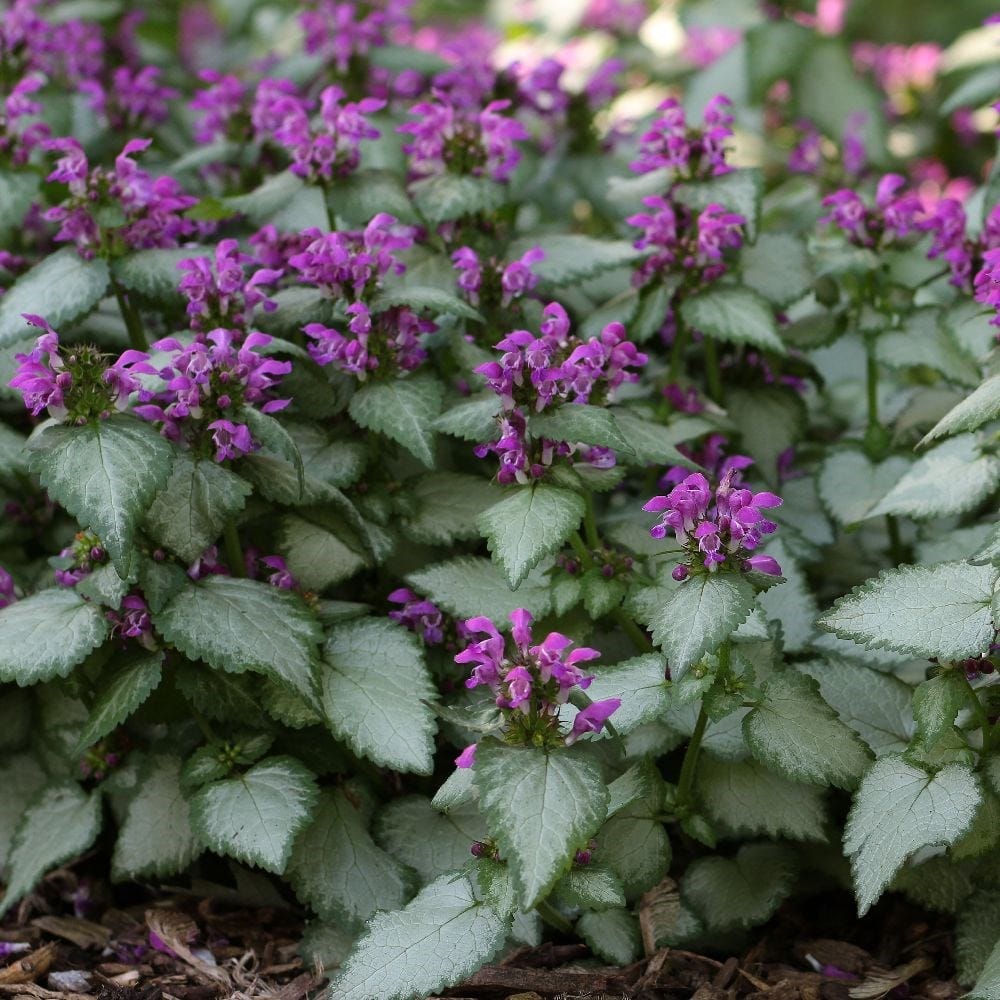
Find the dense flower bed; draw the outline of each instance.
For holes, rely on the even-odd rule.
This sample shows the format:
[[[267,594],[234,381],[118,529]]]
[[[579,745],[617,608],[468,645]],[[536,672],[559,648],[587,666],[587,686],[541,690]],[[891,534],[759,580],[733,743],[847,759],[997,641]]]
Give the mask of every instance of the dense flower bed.
[[[116,880],[178,879],[217,854],[245,885],[249,866],[283,881],[314,915],[303,949],[334,967],[333,998],[418,997],[457,982],[510,945],[575,934],[606,962],[626,964],[656,945],[712,946],[767,921],[786,898],[830,879],[852,889],[863,914],[890,888],[958,916],[958,977],[986,997],[1000,991],[1000,699],[997,688],[1000,266],[1000,173],[996,145],[1000,20],[970,1],[943,28],[918,4],[909,28],[951,34],[906,45],[879,36],[884,0],[667,4],[654,12],[641,0],[523,5],[506,25],[394,0],[135,5],[14,0],[0,22],[0,678],[0,912],[24,899],[46,871],[100,843]],[[647,912],[641,942],[636,904],[652,888],[671,903]]]

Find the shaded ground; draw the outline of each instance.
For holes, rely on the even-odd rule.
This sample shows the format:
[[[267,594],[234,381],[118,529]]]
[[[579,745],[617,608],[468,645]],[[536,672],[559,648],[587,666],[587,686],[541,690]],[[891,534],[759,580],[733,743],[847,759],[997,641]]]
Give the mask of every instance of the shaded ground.
[[[47,1000],[215,1000],[305,1000],[324,995],[325,970],[307,967],[297,952],[304,921],[294,911],[278,906],[240,906],[220,897],[180,891],[130,891],[130,900],[102,898],[102,887],[81,886],[72,870],[58,870],[0,926],[0,958],[0,998]],[[678,949],[662,949],[626,969],[602,967],[583,945],[566,942],[519,950],[444,995],[452,1000],[621,1000],[682,1000],[881,1000],[953,1000],[964,992],[954,981],[949,921],[891,897],[864,921],[856,921],[849,896],[835,893],[786,905],[765,929],[728,953],[705,955]]]

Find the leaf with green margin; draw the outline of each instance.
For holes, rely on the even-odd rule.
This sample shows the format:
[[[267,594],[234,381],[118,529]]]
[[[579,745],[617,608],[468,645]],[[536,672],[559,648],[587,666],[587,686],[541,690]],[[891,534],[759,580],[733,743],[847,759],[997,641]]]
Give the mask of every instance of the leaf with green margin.
[[[136,250],[112,262],[112,272],[117,281],[126,288],[158,301],[184,300],[178,286],[185,273],[176,266],[184,259],[212,258],[213,251],[206,247],[191,246],[180,248],[153,248]]]
[[[176,563],[168,561],[158,562],[150,558],[141,557],[138,569],[138,582],[151,611],[157,613],[178,593],[188,585],[189,580],[184,569]]]
[[[973,434],[963,434],[941,443],[918,459],[867,516],[894,515],[919,519],[956,516],[973,509],[995,491],[1000,481],[1000,458],[983,450]]]
[[[781,625],[784,650],[789,653],[798,653],[807,648],[815,633],[815,622],[818,610],[811,586],[800,563],[793,555],[784,539],[779,535],[768,542],[763,551],[775,558],[781,568],[784,583],[759,594],[757,600],[759,607],[770,621],[778,621]]]
[[[810,677],[788,669],[772,674],[762,687],[762,701],[744,718],[743,729],[746,743],[752,754],[763,764],[796,781],[820,784],[830,783],[843,788],[853,788],[870,763],[871,753],[853,731],[840,720],[835,712],[820,696],[818,683]]]
[[[826,819],[823,790],[818,787],[806,787],[766,768],[757,761],[724,761],[707,754],[700,758],[696,782],[696,793],[706,816],[723,834],[736,837],[766,836],[772,839],[784,837],[795,840],[825,841],[824,824]]]
[[[654,816],[659,809],[652,806],[650,800],[634,803],[610,818],[597,833],[601,861],[614,870],[622,882],[627,898],[631,900],[637,898],[662,879],[669,870],[673,852],[663,823]]]
[[[566,404],[553,410],[531,415],[529,419],[529,430],[534,435],[557,441],[563,441],[607,447],[629,454],[633,450],[616,424],[615,414],[607,408],[580,404]]]
[[[621,882],[612,870],[598,862],[582,866],[575,865],[559,879],[552,890],[553,902],[565,908],[600,911],[625,906],[624,892]]]
[[[708,653],[714,652],[748,616],[755,603],[755,593],[752,585],[741,575],[719,572],[700,574],[682,584],[649,623],[655,644],[663,650],[675,682],[680,680],[686,671]]]
[[[193,563],[207,547],[217,540],[227,522],[242,510],[252,490],[251,485],[233,472],[213,461],[204,459],[192,459],[188,453],[180,452],[175,458],[171,474],[164,488],[155,497],[146,516],[146,528],[153,539],[188,563]]]
[[[922,657],[936,657],[949,660],[979,655],[991,643],[994,630],[990,604],[999,571],[991,566],[975,566],[965,562],[950,562],[928,566],[904,566],[884,571],[838,600],[819,621],[820,626],[840,636],[869,646],[892,649]]]
[[[516,590],[542,558],[560,548],[572,532],[578,528],[586,510],[583,498],[576,492],[542,483],[514,488],[499,502],[482,513],[477,519],[478,528],[486,538],[490,552],[503,571],[512,590]]]
[[[16,476],[27,471],[27,463],[24,448],[27,439],[21,434],[4,424],[0,424],[0,478]]]
[[[446,873],[463,868],[470,856],[470,846],[488,835],[486,825],[474,801],[459,804],[445,812],[440,811],[424,796],[411,795],[390,801],[378,814],[373,829],[375,838],[393,857],[405,857],[407,864],[417,872],[423,882],[428,882]],[[471,779],[471,773],[467,768],[464,773]]]
[[[329,188],[328,197],[332,210],[351,225],[362,227],[366,225],[380,212],[387,212],[400,221],[409,224],[419,223],[419,218],[400,178],[391,171],[380,169],[367,169],[357,171],[345,178],[341,178]]]
[[[109,625],[98,606],[84,601],[71,590],[52,588],[15,602],[0,610],[0,682],[13,682],[25,686],[66,676],[96,648],[104,642],[109,630]]]
[[[958,914],[956,928],[955,951],[957,978],[962,985],[971,986],[980,978],[993,950],[1000,945],[998,930],[1000,926],[1000,895],[993,886],[982,888],[963,904]]]
[[[372,312],[377,313],[399,306],[405,306],[415,312],[424,312],[434,315],[448,315],[482,323],[486,320],[477,310],[456,295],[431,286],[406,285],[396,288],[386,289],[377,296],[372,305]]]
[[[637,959],[641,950],[641,942],[639,926],[635,917],[622,908],[593,912],[585,912],[577,921],[575,927],[576,932],[596,955],[605,961],[618,966],[627,966]]]
[[[763,172],[758,168],[740,168],[706,181],[696,181],[679,184],[672,192],[677,201],[698,213],[714,203],[720,203],[730,210],[740,213],[746,220],[745,229],[750,241],[756,240],[764,181]]]
[[[567,748],[546,752],[537,748],[506,746],[489,737],[478,744],[474,774],[480,805],[503,856],[509,862],[522,909],[529,910],[545,897],[562,874],[570,868],[576,850],[592,837],[606,817],[607,791],[596,762]]]
[[[15,833],[20,822],[29,805],[48,779],[39,762],[32,756],[26,753],[5,753],[0,768],[0,788],[4,788],[0,803],[0,880],[6,879],[8,875],[6,868]]]
[[[545,252],[545,258],[532,266],[532,271],[546,282],[553,285],[572,285],[584,279],[614,268],[630,266],[644,255],[625,240],[605,240],[580,234],[556,233],[518,239],[508,250],[508,260],[518,257],[534,247],[539,247]]]
[[[409,1000],[413,997],[431,995],[468,977],[495,955],[503,945],[510,930],[510,921],[501,917],[492,907],[478,900],[472,884],[467,876],[444,875],[426,887],[402,911],[376,914],[331,983],[329,1000]]]
[[[292,513],[281,518],[279,524],[280,551],[286,560],[289,570],[300,585],[310,590],[318,592],[350,578],[368,565],[368,560],[354,548],[346,543],[332,528],[329,517],[324,518],[325,525]]]
[[[829,452],[820,470],[817,482],[818,492],[824,507],[835,520],[844,525],[851,525],[864,520],[905,474],[912,464],[911,460],[902,456],[892,456],[877,464],[871,462],[863,452],[853,449],[840,449]]]
[[[918,444],[922,446],[938,438],[961,432],[973,430],[1000,417],[1000,375],[991,375],[980,386],[942,417]]]
[[[794,888],[797,875],[797,868],[794,858],[783,846],[771,844],[751,844],[742,846],[734,858],[708,857],[697,859],[687,869],[680,883],[682,896],[713,931],[752,927],[765,922]]]
[[[432,426],[437,431],[460,439],[479,443],[495,439],[498,431],[497,417],[500,411],[501,401],[491,392],[488,396],[472,397],[447,410],[435,419]]]
[[[975,388],[981,380],[980,366],[971,355],[958,341],[956,337],[942,322],[941,313],[935,309],[918,309],[905,320],[902,328],[881,332],[875,342],[876,357],[879,363],[893,370],[905,370],[911,368],[929,367],[939,372],[949,381],[965,387]]]
[[[942,671],[935,676],[919,684],[913,692],[912,702],[913,712],[917,724],[916,739],[926,747],[932,747],[953,730],[958,713],[976,697],[970,690],[967,682],[956,669]]]
[[[878,898],[909,856],[923,847],[953,844],[971,826],[981,799],[981,793],[975,774],[965,766],[950,763],[933,775],[909,763],[900,756],[888,755],[880,758],[866,775],[855,796],[845,829],[844,850],[850,856],[860,917],[864,915]]]
[[[348,408],[351,416],[362,428],[383,434],[404,447],[429,469],[434,465],[434,423],[441,410],[442,389],[438,380],[426,374],[419,374],[404,378],[370,383],[361,387],[353,396]]]
[[[739,429],[742,451],[754,458],[760,474],[774,484],[778,480],[777,465],[781,453],[799,441],[808,425],[807,409],[801,395],[788,386],[770,385],[750,389],[733,386],[727,394],[727,408],[732,425]]]
[[[415,182],[411,187],[413,201],[427,222],[433,226],[443,222],[481,213],[491,213],[503,205],[506,195],[502,186],[488,178],[480,178],[450,173]]]
[[[91,707],[89,717],[80,735],[77,747],[78,755],[107,735],[124,722],[144,702],[160,683],[164,656],[162,651],[150,652],[142,650],[123,657],[124,661],[109,678],[102,676],[99,691]]]
[[[112,861],[112,876],[115,881],[148,877],[163,877],[184,871],[201,853],[202,847],[192,828],[189,805],[180,787],[181,759],[173,754],[154,754],[144,766],[136,793],[130,802],[116,841]]]
[[[984,965],[981,973],[969,995],[970,1000],[1000,1000],[1000,938],[998,938]]]
[[[161,611],[153,615],[154,625],[163,637],[191,659],[201,659],[217,670],[239,673],[250,670],[274,677],[286,683],[309,700],[313,699],[313,663],[321,633],[318,623],[298,595],[261,582],[220,576],[210,576],[196,583],[191,583],[171,599]]]
[[[686,324],[712,338],[739,344],[747,343],[783,355],[786,349],[778,334],[772,307],[763,297],[747,288],[723,286],[684,299],[679,313]]]
[[[279,756],[266,759],[239,776],[202,787],[190,798],[191,824],[196,833],[207,847],[217,853],[277,874],[283,873],[290,858],[295,838],[310,820],[318,795],[314,775],[294,757]]]
[[[821,661],[809,661],[796,664],[796,669],[812,677],[819,683],[821,696],[837,713],[842,721],[858,734],[877,756],[904,750],[909,743],[915,727],[911,705],[913,688],[896,677],[864,665],[834,658]]]
[[[422,645],[413,634],[388,619],[365,618],[347,622],[332,628],[325,645],[320,680],[320,698],[331,732],[347,743],[356,754],[398,771],[430,774],[433,769],[434,736],[436,728],[433,710],[428,703],[434,701],[436,693],[425,664]]]
[[[617,732],[624,735],[646,722],[652,721],[663,716],[669,704],[668,688],[665,678],[665,662],[661,655],[653,653],[643,655],[609,666],[593,666],[594,679],[586,693],[591,700],[598,701],[614,697],[621,699],[621,705],[612,718],[612,722]]]
[[[677,450],[671,440],[669,428],[623,407],[618,407],[614,412],[617,428],[629,444],[629,452],[620,457],[627,463],[636,462],[640,464],[675,465],[693,469],[697,468],[696,464]]]
[[[760,234],[755,243],[744,247],[740,254],[741,273],[744,284],[764,297],[773,305],[779,308],[787,307],[805,295],[811,289],[814,279],[805,242],[799,236],[783,232],[765,232]]]
[[[114,415],[107,419],[81,426],[55,425],[47,428],[29,441],[30,465],[50,495],[78,520],[82,528],[95,531],[121,576],[128,576],[132,565],[134,533],[154,497],[167,481],[174,456],[173,448],[151,425],[132,416]]]
[[[33,313],[42,308],[46,319],[53,328],[60,329],[90,311],[105,295],[109,280],[108,263],[99,256],[87,261],[79,255],[74,247],[64,247],[47,256],[19,278],[8,288],[0,301],[0,348],[26,338],[27,326],[22,314]]]
[[[527,576],[516,592],[510,590],[500,568],[488,559],[472,556],[463,556],[431,565],[409,573],[405,579],[410,586],[456,617],[463,619],[481,615],[486,608],[499,628],[508,627],[510,613],[517,608],[526,607],[537,619],[546,614],[551,606],[551,595],[548,578],[538,567]]]
[[[5,894],[0,901],[0,916],[34,887],[44,874],[68,860],[88,850],[96,839],[101,827],[101,797],[98,792],[86,793],[75,781],[51,784],[35,797],[23,816],[15,834],[8,859],[10,875]]]
[[[247,425],[254,439],[266,448],[292,465],[296,473],[300,495],[305,491],[305,480],[304,465],[298,447],[288,431],[277,419],[250,406],[242,406],[236,416]]]
[[[891,890],[904,892],[907,898],[928,909],[946,913],[958,913],[973,890],[974,862],[957,863],[953,857],[948,855],[937,855],[919,864],[904,867],[891,884]]]
[[[86,575],[74,585],[75,592],[87,600],[104,605],[114,610],[118,610],[123,599],[138,580],[135,564],[126,578],[121,578],[112,563],[106,563]]]
[[[353,804],[343,789],[322,791],[310,824],[297,837],[286,871],[286,876],[301,901],[309,905],[322,919],[337,921],[349,926],[358,925],[379,911],[401,909],[410,898],[413,878],[407,868],[375,844],[368,831],[367,816]]]
[[[480,514],[501,499],[503,492],[493,481],[483,477],[454,472],[440,471],[424,475],[406,484],[405,499],[401,509],[403,530],[408,537],[427,544],[445,545],[454,541],[476,538],[480,534],[475,521]]]

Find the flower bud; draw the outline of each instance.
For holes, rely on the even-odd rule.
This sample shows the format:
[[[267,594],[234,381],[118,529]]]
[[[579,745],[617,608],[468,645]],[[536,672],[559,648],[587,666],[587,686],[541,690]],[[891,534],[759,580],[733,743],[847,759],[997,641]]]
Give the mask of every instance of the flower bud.
[[[671,575],[674,580],[678,582],[683,582],[689,575],[689,570],[687,566],[683,565],[678,565],[672,571]]]

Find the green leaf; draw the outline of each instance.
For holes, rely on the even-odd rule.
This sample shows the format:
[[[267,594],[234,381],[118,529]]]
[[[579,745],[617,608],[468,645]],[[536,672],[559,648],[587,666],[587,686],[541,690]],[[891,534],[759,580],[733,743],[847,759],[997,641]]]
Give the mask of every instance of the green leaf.
[[[878,898],[909,856],[921,848],[933,845],[950,846],[970,827],[981,800],[981,793],[975,774],[967,766],[948,764],[933,776],[896,755],[888,755],[879,759],[865,777],[856,794],[847,822],[844,840],[845,852],[851,857],[859,914],[863,916]]]
[[[435,690],[424,662],[422,646],[413,634],[389,620],[369,618],[347,622],[332,629],[324,649],[324,664],[320,677],[321,702],[331,729],[336,736],[346,741],[354,752],[379,764],[399,771],[430,774],[433,768],[435,722],[433,712],[426,702],[435,699]]]
[[[401,512],[403,516],[402,527],[407,536],[425,544],[445,545],[457,540],[465,540],[479,537],[476,518],[504,495],[492,481],[479,476],[442,471],[427,474],[408,484]]]
[[[912,464],[909,459],[901,456],[892,456],[875,465],[860,450],[844,449],[831,451],[824,460],[817,482],[819,494],[824,507],[835,520],[844,525],[851,525],[864,520],[905,474]]]
[[[92,706],[88,720],[81,733],[77,745],[77,751],[81,753],[117,728],[144,702],[160,683],[164,654],[160,651],[153,653],[142,651],[125,658],[125,662],[109,677],[102,677],[99,692]]]
[[[730,210],[742,214],[747,221],[746,231],[751,242],[757,238],[757,229],[761,206],[761,199],[764,183],[762,171],[757,168],[735,169],[726,174],[707,181],[690,182],[677,185],[673,193],[676,200],[698,213],[714,203],[720,203]]]
[[[344,541],[336,531],[336,518],[325,513],[311,520],[297,515],[286,515],[279,520],[280,549],[293,576],[304,588],[319,591],[350,578],[368,564],[366,557]],[[347,538],[352,537],[348,529]],[[321,518],[324,523],[316,523]]]
[[[870,754],[867,748],[822,699],[817,682],[811,678],[790,670],[773,673],[763,686],[762,702],[744,718],[743,729],[747,745],[754,756],[764,764],[794,780],[850,788],[856,784],[870,762]]]
[[[837,601],[831,610],[818,621],[821,626],[843,638],[851,639],[870,647],[888,648],[922,657],[936,657],[949,660],[979,655],[991,643],[994,629],[990,607],[997,571],[991,566],[975,566],[965,562],[950,562],[928,566],[906,566],[884,571]]]
[[[377,846],[368,832],[367,817],[342,789],[322,792],[310,825],[300,833],[295,843],[286,873],[299,899],[310,906],[323,919],[354,925],[366,920],[378,911],[401,909],[410,896],[412,876],[401,863]]]
[[[506,627],[511,611],[523,607],[527,609],[537,618],[547,613],[551,606],[551,596],[547,578],[539,569],[529,573],[516,592],[510,589],[499,567],[484,557],[465,556],[428,566],[407,575],[406,582],[413,588],[456,617],[463,619],[481,615],[486,608],[499,628]]]
[[[223,199],[224,206],[234,213],[245,214],[254,226],[261,226],[277,213],[288,206],[305,188],[304,181],[287,170],[269,176],[256,188],[244,194]],[[300,227],[289,228],[305,228],[305,223]]]
[[[26,458],[24,451],[26,440],[24,436],[5,424],[0,424],[0,478],[9,478],[27,471]]]
[[[977,68],[963,79],[940,104],[937,112],[942,116],[947,116],[962,108],[980,108],[993,101],[1000,86],[1000,68],[991,63]]]
[[[921,906],[940,912],[955,914],[960,911],[973,890],[974,863],[956,863],[954,857],[946,854],[935,856],[917,865],[904,867],[891,885],[891,889],[902,891],[907,897]]]
[[[809,48],[815,36],[809,29],[790,20],[766,20],[752,27],[746,32],[748,81],[751,98],[755,104],[760,104],[775,81],[791,77],[807,56]]]
[[[479,742],[474,770],[480,805],[503,856],[510,863],[522,910],[529,910],[545,897],[562,874],[570,868],[575,852],[591,838],[606,817],[607,791],[598,766],[591,759],[568,748],[546,752],[536,748],[507,746],[488,738]]]
[[[181,790],[180,781],[181,760],[172,754],[155,754],[142,771],[136,793],[130,802],[115,845],[111,872],[116,881],[146,877],[163,877],[181,872],[201,854],[201,846],[192,829],[189,806]]]
[[[669,428],[628,409],[620,407],[613,411],[617,428],[628,443],[631,452],[622,457],[627,461],[635,461],[643,465],[680,465],[685,467],[694,468],[694,464],[676,448],[669,438]]]
[[[534,566],[545,556],[559,549],[573,531],[577,529],[584,515],[584,501],[578,494],[566,489],[540,483],[527,486],[514,487],[503,500],[483,512],[477,519],[477,525],[488,542],[488,548],[503,571],[512,590],[517,589]]]
[[[378,213],[387,212],[402,222],[409,224],[417,223],[419,219],[399,177],[391,171],[380,169],[366,169],[357,171],[346,178],[341,178],[329,188],[328,196],[333,211],[351,225],[363,228]]]
[[[781,354],[785,354],[785,347],[778,334],[772,308],[763,297],[748,289],[724,285],[683,300],[680,312],[684,323],[712,338],[740,344],[746,343]]]
[[[1000,938],[998,938],[991,952],[975,985],[968,996],[974,1000],[1000,1000]]]
[[[497,435],[497,416],[500,410],[500,400],[491,392],[488,396],[472,397],[442,413],[433,423],[433,428],[441,432],[461,439],[478,443],[495,439]]]
[[[960,432],[973,430],[1000,417],[1000,375],[993,375],[988,378],[974,391],[946,414],[919,443],[924,445],[935,439]]]
[[[796,653],[805,650],[815,633],[815,622],[818,610],[811,586],[798,560],[794,558],[785,541],[780,535],[767,543],[765,551],[777,560],[782,569],[783,583],[758,595],[757,601],[760,608],[769,620],[780,622],[785,652]]]
[[[213,252],[210,248],[193,246],[175,249],[169,248],[156,248],[137,250],[113,261],[112,272],[120,284],[127,288],[157,301],[184,300],[177,286],[184,275],[177,266],[181,260],[200,258],[210,258]]]
[[[113,564],[109,563],[100,566],[77,582],[74,587],[77,594],[90,601],[118,610],[123,599],[138,580],[138,576],[135,565],[126,578],[120,577]]]
[[[712,930],[727,930],[740,927],[751,927],[765,922],[794,888],[797,873],[794,856],[781,846],[769,844],[744,845],[733,858],[709,857],[696,860],[687,868],[680,885],[682,896]]]
[[[1000,926],[1000,896],[994,887],[983,888],[965,901],[957,916],[955,951],[958,981],[969,987],[980,978],[995,947],[999,945],[998,930]]]
[[[208,848],[218,853],[277,874],[283,873],[289,860],[296,836],[309,822],[318,795],[313,774],[296,759],[288,756],[266,758],[240,776],[204,786],[190,798],[191,822],[194,830]]]
[[[0,766],[0,786],[5,790],[0,805],[0,879],[7,879],[7,862],[17,828],[30,803],[45,784],[47,777],[38,761],[32,755],[6,753]]]
[[[242,510],[253,488],[244,479],[215,462],[207,459],[192,459],[188,452],[179,452],[175,457],[172,472],[163,490],[158,493],[146,515],[146,527],[152,538],[177,555],[186,563],[193,563],[206,548],[218,539],[226,523]]]
[[[859,735],[877,756],[889,752],[899,752],[906,748],[914,731],[914,722],[911,707],[912,688],[894,676],[865,666],[837,659],[799,663],[796,669],[811,676],[819,683],[821,696],[837,713],[842,721]]]
[[[6,169],[0,172],[0,231],[7,240],[14,228],[20,228],[26,214],[37,197],[41,179],[40,175],[33,172],[18,170]]]
[[[943,671],[918,685],[913,693],[912,706],[917,725],[916,738],[929,749],[952,732],[958,713],[974,696],[970,691],[967,683],[956,669]]]
[[[0,681],[13,682],[23,686],[66,676],[96,648],[102,644],[110,628],[98,606],[85,602],[71,590],[53,588],[16,602],[0,610]]]
[[[426,312],[432,315],[448,315],[478,322],[485,322],[484,318],[477,310],[454,294],[431,286],[407,285],[396,288],[386,289],[377,296],[372,306],[373,312],[381,312],[395,306],[406,306],[416,312]]]
[[[775,232],[765,232],[760,235],[754,244],[744,247],[740,255],[743,282],[778,308],[787,307],[802,297],[811,289],[814,279],[805,242],[799,237],[789,233]]]
[[[506,196],[503,187],[490,179],[447,173],[412,184],[411,191],[415,204],[428,223],[433,226],[443,222],[481,213],[490,214],[503,205]]]
[[[409,1000],[413,997],[431,995],[468,977],[497,953],[504,943],[510,929],[510,921],[503,918],[490,906],[477,900],[473,886],[467,876],[446,875],[427,886],[402,911],[376,914],[331,984],[329,1000]]]
[[[732,424],[739,429],[742,450],[754,458],[759,472],[773,484],[777,478],[777,461],[781,453],[800,439],[808,425],[807,410],[801,396],[788,386],[771,385],[750,389],[732,387],[727,396],[727,407]]]
[[[34,887],[44,874],[85,851],[93,844],[101,828],[101,795],[96,792],[88,794],[73,781],[48,786],[32,800],[17,829],[8,858],[10,876],[4,896],[0,900],[0,916]]]
[[[79,521],[81,527],[96,532],[121,576],[126,577],[131,569],[134,533],[154,497],[167,481],[174,454],[172,447],[151,425],[132,416],[117,415],[82,426],[54,425],[29,441],[31,467],[51,496]]]
[[[755,594],[752,585],[741,575],[730,573],[698,574],[682,584],[649,623],[653,636],[653,642],[663,650],[675,682],[680,680],[688,669],[700,661],[703,656],[716,650],[748,616],[754,604]]]
[[[973,434],[962,434],[942,443],[921,457],[867,515],[873,517],[885,514],[909,516],[916,519],[955,516],[975,508],[992,493],[1000,482],[1000,458],[984,452]]]
[[[587,405],[566,404],[553,410],[533,415],[529,418],[529,429],[532,434],[553,440],[609,447],[629,454],[632,450],[616,423],[615,414],[603,407]]]
[[[28,329],[22,314],[43,310],[46,319],[57,331],[87,313],[104,297],[109,281],[108,263],[99,256],[85,261],[73,247],[64,247],[45,257],[7,289],[0,302],[0,347],[25,339]]]
[[[726,835],[734,837],[766,836],[772,839],[786,837],[796,840],[824,840],[825,807],[823,790],[817,787],[806,787],[766,768],[756,761],[724,761],[705,754],[699,761],[696,788],[701,807],[708,819]]]
[[[586,571],[579,579],[580,589],[583,599],[585,609],[592,619],[596,621],[620,606],[627,591],[625,583],[617,579],[606,579],[596,566]]]
[[[565,908],[600,911],[625,906],[625,899],[622,884],[614,872],[599,863],[593,863],[585,866],[573,865],[568,872],[559,879],[552,891],[554,901]]]
[[[417,871],[423,883],[429,882],[443,874],[462,868],[470,858],[470,845],[487,837],[486,825],[474,801],[459,804],[442,813],[426,797],[413,795],[393,800],[379,813],[374,826],[374,835],[383,848],[394,857],[405,859],[407,865]],[[465,773],[471,779],[471,772],[466,769]]]
[[[656,792],[643,801],[632,804],[609,819],[597,834],[600,861],[612,868],[621,880],[627,897],[631,899],[637,898],[663,878],[669,870],[672,858],[671,844],[663,824],[656,816],[661,796]]]
[[[611,666],[598,666],[593,667],[594,679],[586,693],[591,700],[597,701],[618,696],[622,703],[611,720],[617,732],[624,736],[642,724],[662,717],[669,704],[664,658],[656,654],[647,654],[630,659]]]
[[[163,637],[191,659],[201,659],[215,669],[237,673],[250,670],[266,674],[286,683],[309,700],[313,697],[313,661],[321,633],[317,622],[297,594],[260,582],[221,576],[210,576],[194,584],[190,584],[173,598],[154,618],[154,624]]]
[[[442,391],[439,381],[427,374],[418,374],[411,377],[371,383],[363,386],[354,394],[349,405],[349,414],[362,428],[384,434],[404,447],[429,469],[434,465],[434,422],[441,409]]]
[[[238,419],[246,423],[254,439],[270,451],[292,465],[296,473],[300,495],[305,491],[305,478],[303,461],[297,445],[286,428],[277,419],[250,406],[242,406],[238,412]]]
[[[628,966],[640,956],[641,942],[638,923],[631,914],[620,908],[594,912],[584,913],[576,923],[575,930],[595,955],[607,962],[619,966]]]
[[[533,272],[551,285],[573,285],[584,279],[614,268],[630,266],[643,256],[631,243],[623,240],[604,240],[579,234],[557,233],[519,239],[508,249],[508,258],[513,260],[537,245],[545,252],[545,258],[532,266]]]
[[[875,343],[876,357],[880,364],[894,370],[929,367],[939,372],[948,380],[959,385],[974,388],[979,384],[981,377],[980,367],[966,349],[961,346],[957,338],[943,323],[939,311],[935,309],[921,309],[912,313],[904,322],[902,329],[885,331],[879,335]]]

